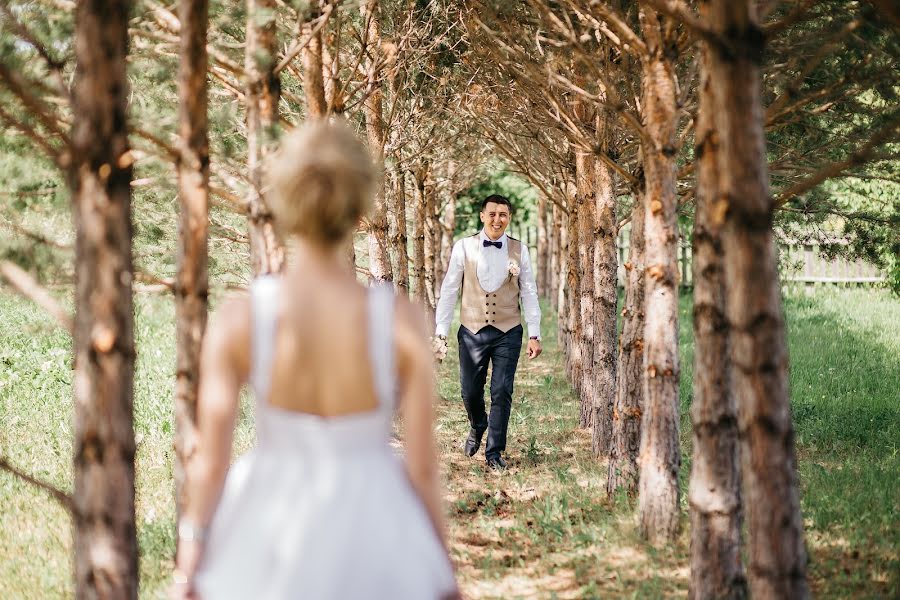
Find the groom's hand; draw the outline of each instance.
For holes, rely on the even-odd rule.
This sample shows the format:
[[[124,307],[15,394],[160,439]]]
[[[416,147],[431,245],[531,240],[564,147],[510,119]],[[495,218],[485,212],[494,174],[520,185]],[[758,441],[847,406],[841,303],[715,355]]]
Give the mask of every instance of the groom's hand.
[[[527,349],[527,355],[529,359],[533,359],[540,355],[542,351],[542,346],[539,339],[532,338],[528,340]]]
[[[446,356],[448,349],[448,344],[447,337],[442,335],[436,335],[431,338],[432,352],[433,350],[434,357],[437,362],[442,362]]]

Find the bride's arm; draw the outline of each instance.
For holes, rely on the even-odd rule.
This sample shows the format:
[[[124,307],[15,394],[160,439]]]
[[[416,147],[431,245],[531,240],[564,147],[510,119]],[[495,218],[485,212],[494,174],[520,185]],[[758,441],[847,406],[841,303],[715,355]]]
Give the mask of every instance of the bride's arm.
[[[404,451],[406,465],[411,483],[423,502],[441,542],[446,546],[446,538],[436,446],[434,436],[434,402],[436,389],[432,353],[427,340],[428,333],[424,317],[419,310],[409,303],[400,301],[398,305],[396,331],[400,401],[404,427]]]
[[[202,556],[204,535],[218,502],[230,462],[233,434],[241,386],[246,381],[249,371],[250,325],[249,301],[246,297],[227,300],[213,317],[204,338],[201,355],[199,392],[197,408],[198,439],[195,451],[189,458],[186,467],[186,500],[179,528],[176,576],[191,581]]]

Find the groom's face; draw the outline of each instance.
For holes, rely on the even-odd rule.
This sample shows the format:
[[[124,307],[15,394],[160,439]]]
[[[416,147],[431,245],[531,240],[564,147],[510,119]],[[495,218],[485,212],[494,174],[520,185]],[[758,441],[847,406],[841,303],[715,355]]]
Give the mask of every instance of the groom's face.
[[[510,211],[508,205],[489,202],[481,212],[480,217],[485,229],[486,235],[492,240],[498,240],[504,233],[509,224],[510,218]]]

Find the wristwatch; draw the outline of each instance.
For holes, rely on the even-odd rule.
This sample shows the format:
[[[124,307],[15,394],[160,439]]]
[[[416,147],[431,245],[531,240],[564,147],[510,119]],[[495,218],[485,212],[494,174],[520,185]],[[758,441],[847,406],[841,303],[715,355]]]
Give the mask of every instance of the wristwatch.
[[[530,335],[529,340],[534,340],[541,341],[541,338],[538,336],[531,336]]]

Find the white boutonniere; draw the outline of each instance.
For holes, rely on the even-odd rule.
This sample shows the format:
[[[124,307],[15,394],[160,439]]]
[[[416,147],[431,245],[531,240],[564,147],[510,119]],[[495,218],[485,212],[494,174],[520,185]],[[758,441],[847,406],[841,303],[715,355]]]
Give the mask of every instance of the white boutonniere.
[[[518,263],[514,260],[509,260],[508,265],[508,272],[511,277],[518,277],[520,273],[520,267]]]

